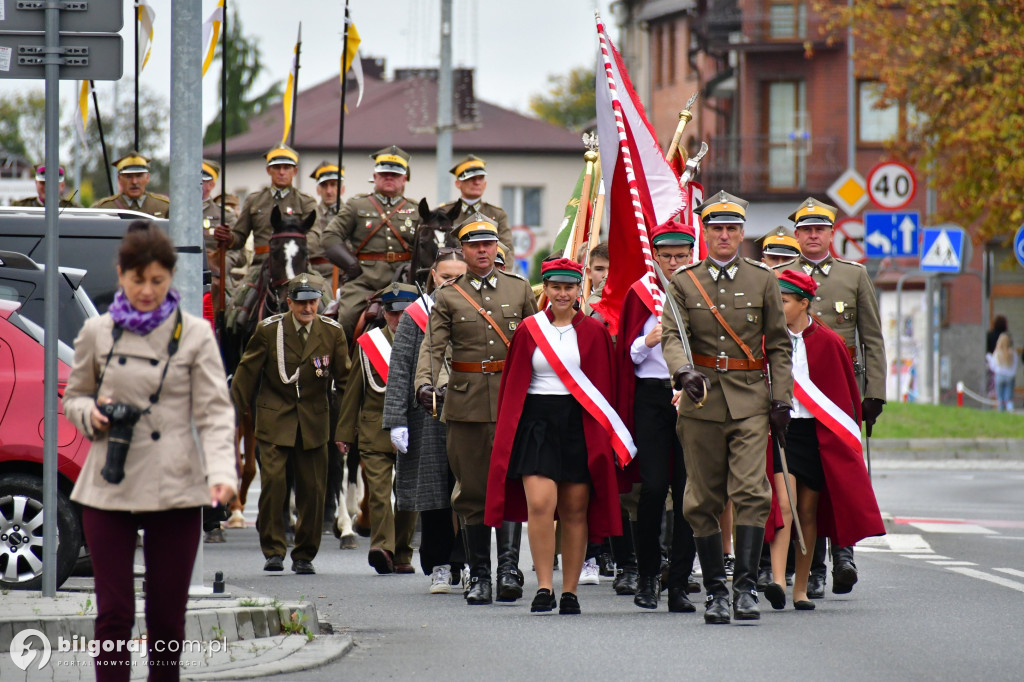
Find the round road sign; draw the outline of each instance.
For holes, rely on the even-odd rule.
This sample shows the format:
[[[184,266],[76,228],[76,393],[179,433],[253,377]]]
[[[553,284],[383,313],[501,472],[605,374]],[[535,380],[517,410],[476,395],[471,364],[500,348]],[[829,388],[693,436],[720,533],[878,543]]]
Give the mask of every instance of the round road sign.
[[[894,161],[888,161],[877,164],[867,175],[867,189],[869,199],[878,207],[887,210],[896,210],[909,206],[916,193],[916,179],[910,167],[900,162]]]
[[[831,248],[832,255],[845,259],[863,263],[867,261],[866,251],[863,242],[865,234],[865,227],[863,221],[858,218],[845,218],[835,222]]]
[[[511,245],[517,257],[526,257],[532,255],[535,248],[535,244],[536,240],[533,232],[528,226],[516,226],[511,228],[514,243]]]

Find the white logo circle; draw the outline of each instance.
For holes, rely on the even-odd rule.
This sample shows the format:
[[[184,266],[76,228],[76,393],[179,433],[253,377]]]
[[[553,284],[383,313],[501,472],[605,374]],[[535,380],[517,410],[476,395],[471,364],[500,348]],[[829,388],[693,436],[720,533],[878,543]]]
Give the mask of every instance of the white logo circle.
[[[32,637],[38,638],[42,644],[42,654],[38,666],[40,670],[49,662],[51,655],[51,644],[43,632],[35,629],[26,629],[18,632],[13,638],[10,645],[10,655],[15,665],[22,670],[26,670],[36,657],[36,650],[29,641]]]

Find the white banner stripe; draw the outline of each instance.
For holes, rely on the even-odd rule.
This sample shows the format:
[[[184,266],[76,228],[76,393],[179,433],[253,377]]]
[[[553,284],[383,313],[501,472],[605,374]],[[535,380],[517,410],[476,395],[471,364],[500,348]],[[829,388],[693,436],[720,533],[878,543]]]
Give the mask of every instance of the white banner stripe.
[[[357,341],[380,376],[386,383],[390,364],[391,346],[381,328],[377,327],[361,335]]]

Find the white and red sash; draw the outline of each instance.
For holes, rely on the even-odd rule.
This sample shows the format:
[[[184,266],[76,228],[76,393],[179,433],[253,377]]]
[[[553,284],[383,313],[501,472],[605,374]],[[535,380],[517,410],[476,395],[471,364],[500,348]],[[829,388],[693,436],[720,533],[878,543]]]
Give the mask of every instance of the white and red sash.
[[[628,430],[617,413],[607,400],[578,366],[566,362],[561,358],[552,342],[557,333],[544,311],[525,319],[522,326],[526,328],[546,359],[569,392],[581,405],[604,429],[610,436],[613,449],[621,466],[625,467],[636,456],[636,447]]]
[[[862,451],[861,431],[853,417],[845,412],[823,393],[811,380],[805,368],[798,369],[794,364],[793,370],[794,386],[794,396],[802,405],[808,409],[815,418],[823,424],[847,445],[859,455]]]
[[[359,336],[357,342],[380,377],[387,383],[391,352],[392,348],[384,334],[382,328],[377,327]]]
[[[428,296],[424,295],[419,298],[411,305],[406,308],[406,311],[424,334],[427,327],[430,312],[434,304],[433,299]]]
[[[639,297],[644,304],[653,315],[658,316],[652,287],[649,275],[645,275],[644,277],[634,283],[631,287]]]

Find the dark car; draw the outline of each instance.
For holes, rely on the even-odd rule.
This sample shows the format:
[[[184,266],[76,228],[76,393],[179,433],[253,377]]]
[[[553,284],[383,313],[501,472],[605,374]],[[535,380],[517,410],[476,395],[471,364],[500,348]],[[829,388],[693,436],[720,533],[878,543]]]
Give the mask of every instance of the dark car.
[[[40,326],[44,326],[45,320],[44,308],[46,299],[45,278],[45,269],[30,258],[22,254],[4,250],[0,252],[0,298],[20,304],[19,314],[31,320]],[[58,338],[69,346],[73,346],[74,340],[86,319],[99,313],[81,285],[87,273],[82,269],[61,267],[58,282]]]

